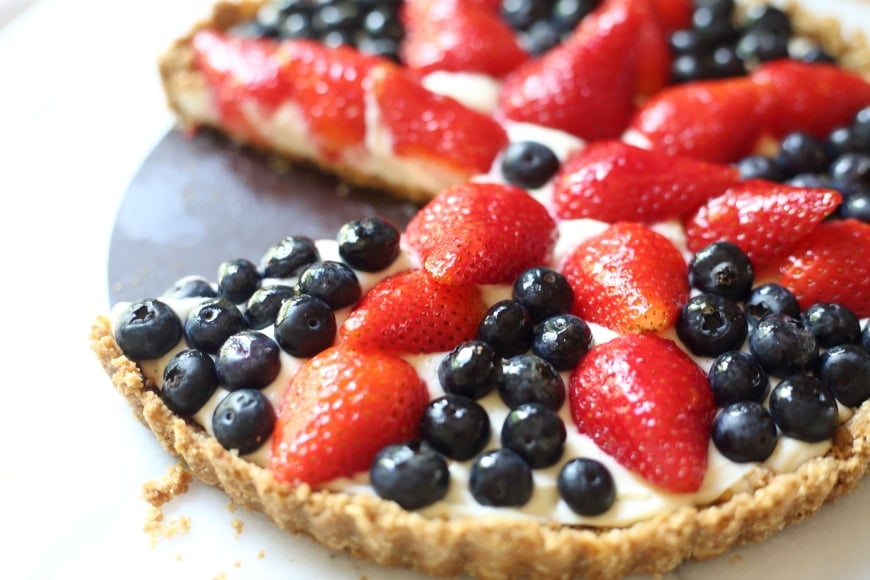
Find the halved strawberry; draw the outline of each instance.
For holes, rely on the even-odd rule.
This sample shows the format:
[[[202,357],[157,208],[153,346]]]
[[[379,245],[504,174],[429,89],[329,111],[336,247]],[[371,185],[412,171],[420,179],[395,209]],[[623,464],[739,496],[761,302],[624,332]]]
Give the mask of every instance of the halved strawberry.
[[[691,27],[692,16],[694,9],[694,5],[692,0],[650,0],[653,9],[659,22],[667,33],[677,30]]]
[[[555,242],[555,222],[544,207],[524,190],[514,186],[501,184],[469,182],[446,189],[419,211],[411,220],[405,230],[405,241],[418,255],[423,268],[439,282],[449,284],[489,284],[512,283],[523,270],[544,262]]]
[[[306,362],[290,381],[280,404],[273,439],[269,468],[278,480],[315,485],[341,477],[348,477],[368,469],[376,453],[386,445],[403,442],[417,437],[420,418],[429,398],[427,387],[409,362],[383,352],[357,350],[344,345],[327,349]]]
[[[643,136],[650,143],[650,148],[672,155],[682,155],[713,162],[726,163],[734,162],[750,153],[764,132],[764,121],[773,101],[770,90],[744,77],[730,79],[692,82],[667,88],[652,97],[640,107],[628,127]]]
[[[390,140],[394,153],[401,157],[418,157],[431,164],[446,166],[449,170],[461,172],[467,177],[487,172],[496,156],[508,143],[507,134],[501,126],[490,117],[467,108],[451,98],[433,93],[394,67],[382,66],[373,70],[371,76],[373,82],[372,91],[378,107],[378,113]]]
[[[860,318],[870,317],[870,262],[867,257],[870,253],[870,225],[850,219],[822,223],[790,251],[779,267],[779,282],[794,293],[803,310],[818,302],[836,302],[850,309]]]
[[[859,75],[833,64],[817,63],[807,63],[789,59],[767,62],[754,70],[750,76],[752,80],[772,91],[776,98],[776,105],[765,119],[765,126],[778,137],[794,131],[804,131],[824,140],[834,127],[847,124],[860,109],[870,104],[870,84]]]
[[[635,91],[640,95],[645,96],[654,94],[669,84],[671,76],[673,54],[668,43],[668,30],[656,11],[655,2],[651,0],[632,0],[631,7],[637,12],[640,23],[636,39],[637,45],[637,63]]]
[[[701,487],[706,470],[711,427],[716,408],[706,375],[675,343],[655,335],[636,335],[620,337],[592,348],[573,371],[569,383],[569,402],[573,419],[579,431],[588,436],[603,450],[625,467],[671,493],[692,493]]]
[[[424,270],[410,270],[384,279],[368,291],[340,328],[340,337],[343,342],[356,348],[379,349],[397,352],[416,353],[439,352],[449,350],[459,343],[474,337],[487,307],[477,286],[469,285],[446,285],[433,280]]]
[[[774,263],[788,252],[794,244],[812,232],[825,217],[834,211],[841,202],[842,196],[834,190],[798,187],[761,180],[747,180],[734,185],[721,195],[710,200],[685,220],[688,249],[696,252],[714,242],[727,240],[737,245],[747,254],[756,270]]]
[[[561,268],[573,290],[575,299],[572,312],[585,320],[605,326],[624,334],[660,331],[671,327],[676,321],[682,307],[689,298],[688,267],[681,254],[666,237],[639,223],[624,222],[613,225],[603,232],[584,241],[567,256]]]
[[[620,141],[599,141],[579,150],[565,161],[554,182],[554,207],[559,218],[590,218],[608,222],[627,221],[655,222],[675,218],[694,210],[708,199],[721,194],[730,185],[739,180],[739,172],[733,167],[641,149]]]

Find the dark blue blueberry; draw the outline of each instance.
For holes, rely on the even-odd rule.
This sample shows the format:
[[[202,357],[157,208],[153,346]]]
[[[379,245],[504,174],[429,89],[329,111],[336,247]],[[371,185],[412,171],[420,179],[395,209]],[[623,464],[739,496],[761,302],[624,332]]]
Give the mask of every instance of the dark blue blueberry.
[[[797,187],[822,188],[832,188],[833,186],[830,182],[825,174],[809,173],[799,173],[785,180],[785,184]]]
[[[229,393],[216,407],[212,420],[214,436],[225,449],[238,451],[241,456],[255,451],[271,437],[276,417],[274,409],[267,397],[257,389],[241,389]]]
[[[797,319],[800,315],[800,306],[794,295],[787,289],[779,284],[767,283],[753,288],[746,302],[744,310],[747,318],[753,326],[768,316],[781,313]]]
[[[816,43],[813,43],[802,50],[796,53],[792,52],[790,46],[790,57],[797,60],[808,63],[813,63],[836,64],[836,58]]]
[[[714,444],[721,454],[731,460],[739,463],[756,462],[763,462],[771,455],[777,443],[777,426],[767,409],[756,401],[738,401],[730,404],[721,410],[714,419],[711,437]]]
[[[283,39],[294,39],[305,38],[312,39],[316,37],[317,33],[312,27],[311,16],[312,15],[300,12],[288,14],[281,23],[278,28],[279,37]]]
[[[271,285],[255,291],[246,304],[244,315],[248,327],[254,330],[260,330],[274,324],[281,307],[284,302],[297,294],[294,287],[283,285]]]
[[[862,332],[861,339],[861,343],[863,347],[866,351],[870,352],[870,320],[865,325]]]
[[[513,142],[502,152],[501,165],[502,174],[509,183],[527,189],[535,189],[547,183],[559,169],[560,163],[558,158],[550,148],[541,143],[531,141]]]
[[[255,16],[254,21],[261,32],[262,36],[269,37],[277,37],[278,33],[278,29],[281,23],[281,14],[276,5],[272,3],[264,3],[258,10]]]
[[[762,402],[767,393],[769,384],[768,376],[760,364],[751,353],[743,351],[727,351],[716,358],[708,374],[710,385],[718,406],[722,407],[735,402],[744,401]]]
[[[397,11],[395,7],[391,8],[387,6],[376,6],[367,12],[363,20],[362,31],[368,38],[385,39],[391,39],[395,41],[401,40],[404,35],[404,31]]]
[[[844,126],[836,128],[829,133],[825,144],[827,156],[831,159],[835,159],[846,153],[866,153],[870,152],[870,135],[865,135],[860,132],[851,126]]]
[[[358,49],[361,53],[373,55],[385,58],[396,62],[400,62],[400,58],[401,46],[400,41],[390,38],[376,38],[364,37],[355,36],[355,43]]]
[[[692,18],[692,28],[699,36],[702,40],[703,46],[708,47],[718,46],[730,42],[737,36],[738,32],[729,15],[722,14],[717,10],[707,6],[699,6],[694,10]]]
[[[373,488],[379,497],[396,502],[405,510],[413,510],[425,507],[445,497],[450,483],[448,466],[444,458],[428,446],[417,441],[387,446],[377,453],[370,468],[370,480]]]
[[[339,253],[342,259],[354,269],[366,272],[378,272],[390,266],[399,255],[400,232],[392,223],[380,218],[370,218],[362,220],[356,220],[345,223],[339,230],[337,238],[339,246]]]
[[[166,290],[163,295],[168,298],[180,299],[198,297],[204,298],[217,296],[217,292],[212,285],[206,278],[196,275],[192,275],[183,277],[174,283],[172,287]]]
[[[358,279],[353,270],[343,263],[334,261],[324,261],[313,264],[304,270],[299,277],[298,286],[300,293],[309,294],[321,299],[334,309],[338,309],[355,304],[360,299],[362,292]]]
[[[525,306],[534,320],[539,322],[554,315],[571,312],[574,297],[572,288],[565,277],[559,272],[550,268],[542,267],[533,267],[522,272],[514,283],[512,293],[513,299]]]
[[[215,362],[215,366],[220,383],[229,390],[248,389],[262,389],[269,385],[277,376],[281,369],[280,349],[276,342],[261,332],[250,330],[245,330],[231,336],[223,343],[218,352]]]
[[[446,395],[433,400],[427,405],[421,418],[420,427],[421,436],[433,449],[450,458],[462,461],[473,457],[480,453],[489,441],[491,429],[488,415],[484,408],[472,399],[457,395]]]
[[[697,8],[703,7],[714,12],[717,16],[724,16],[730,18],[735,11],[736,5],[734,0],[694,0],[693,5]]]
[[[540,404],[533,403],[521,405],[513,410],[507,415],[502,427],[501,440],[502,446],[515,452],[521,457],[534,469],[548,467],[555,464],[562,456],[567,433],[564,423],[558,413]]]
[[[264,278],[289,278],[297,276],[309,265],[319,260],[319,253],[312,239],[302,236],[289,236],[270,247],[260,262],[260,269]]]
[[[740,160],[736,165],[741,178],[745,180],[752,179],[763,179],[778,182],[783,180],[785,176],[777,163],[770,157],[762,155],[750,155]]]
[[[702,36],[692,28],[673,31],[668,40],[670,46],[676,55],[695,55],[702,52],[706,49],[705,42]]]
[[[213,359],[208,354],[198,350],[188,349],[178,353],[168,362],[163,374],[163,382],[161,386],[161,399],[172,412],[184,416],[194,415],[205,404],[218,388],[218,380]]]
[[[739,247],[732,243],[725,241],[711,244],[702,249],[693,256],[689,266],[689,279],[691,286],[703,292],[715,294],[736,301],[744,301],[749,295],[754,279],[754,270],[748,257]]]
[[[602,514],[609,510],[616,498],[616,487],[615,482],[609,470],[601,462],[587,458],[574,458],[565,464],[560,471],[557,481],[557,485],[560,495],[567,505],[577,514],[587,516],[594,516]]]
[[[737,52],[736,47],[726,45],[715,48],[711,56],[714,72],[714,78],[727,78],[746,75],[747,71],[745,61],[741,58]]]
[[[222,262],[218,270],[218,285],[217,292],[219,296],[237,304],[246,302],[258,287],[261,279],[257,266],[248,260],[242,259],[236,259]]]
[[[682,309],[676,324],[677,335],[690,351],[699,356],[715,357],[729,350],[736,350],[740,348],[748,333],[747,321],[743,311],[736,302],[715,294],[699,294],[692,297]]]
[[[817,360],[819,351],[818,343],[814,335],[797,320],[784,314],[775,314],[764,319],[751,331],[749,338],[749,349],[768,374],[778,377],[783,377],[811,369]]]
[[[563,371],[573,369],[588,351],[592,344],[593,336],[586,322],[574,315],[568,314],[558,314],[546,319],[534,327],[532,352],[551,363],[558,370]]]
[[[743,33],[737,42],[736,47],[736,51],[741,58],[746,61],[757,61],[761,62],[785,58],[789,57],[788,42],[788,38],[764,29],[757,30],[749,30]]]
[[[284,351],[293,356],[301,358],[311,357],[332,345],[335,339],[337,325],[334,312],[327,303],[320,299],[307,294],[300,294],[285,301],[281,307],[277,316],[274,331],[275,339]]]
[[[790,176],[805,173],[824,173],[828,167],[827,155],[823,143],[808,133],[800,132],[793,132],[783,137],[777,154],[776,161],[784,174]]]
[[[182,326],[178,317],[171,307],[156,299],[146,299],[132,303],[122,311],[115,322],[114,337],[119,347],[130,360],[139,361],[157,358],[169,352],[180,341],[182,334]]]
[[[851,344],[856,343],[860,340],[861,330],[859,320],[851,310],[837,303],[818,303],[811,306],[801,314],[801,321],[805,328],[814,334],[820,346],[826,348],[842,344]]]
[[[565,387],[563,379],[556,368],[551,364],[537,355],[531,354],[520,354],[505,360],[502,365],[501,380],[498,386],[499,393],[503,401],[512,409],[527,403],[539,403],[555,411],[560,409],[565,399]]]
[[[555,25],[564,31],[569,33],[574,30],[581,20],[593,11],[600,4],[601,0],[555,0],[551,13],[551,18]]]
[[[494,350],[487,343],[480,341],[467,341],[456,346],[439,364],[438,373],[439,382],[446,393],[465,396],[474,399],[479,399],[492,391],[500,380],[501,362]]]
[[[842,219],[854,219],[865,223],[870,224],[870,185],[863,190],[855,189],[847,194],[839,209],[839,214]]]
[[[479,504],[488,506],[503,507],[518,507],[527,503],[532,496],[533,488],[533,481],[531,468],[519,455],[508,449],[498,449],[483,454],[473,463],[470,473],[469,488],[472,495]]]
[[[851,129],[859,134],[861,139],[870,144],[870,104],[858,111],[854,117],[850,126]]]
[[[536,0],[503,0],[501,3],[501,16],[510,26],[516,30],[526,30],[536,22],[549,17],[549,3]]]
[[[515,300],[504,300],[496,303],[489,308],[478,328],[477,338],[491,345],[494,350],[502,357],[508,357],[528,351],[531,346],[534,322],[528,310],[519,302]]]
[[[519,38],[522,47],[530,54],[534,56],[542,55],[560,43],[562,39],[563,32],[560,26],[556,22],[540,20],[531,25],[527,31],[520,33]]]
[[[838,401],[849,407],[858,407],[870,397],[870,353],[856,344],[833,346],[822,354],[816,374],[822,382],[833,394]]]
[[[806,375],[793,375],[784,379],[772,389],[769,401],[770,413],[781,432],[785,435],[805,442],[817,442],[826,440],[832,437],[839,424],[838,408],[835,399],[819,379]]]
[[[214,355],[228,337],[245,329],[246,325],[245,318],[241,312],[234,304],[223,298],[212,298],[204,301],[192,309],[185,320],[184,329],[185,339],[191,348],[202,350]]]
[[[706,53],[689,53],[676,55],[671,64],[671,82],[675,84],[686,83],[694,81],[716,78],[718,73],[715,64],[710,55]]]
[[[792,33],[792,28],[790,19],[787,13],[776,7],[765,4],[760,4],[749,7],[745,12],[742,24],[744,28],[755,30],[762,30],[788,38]]]
[[[357,2],[345,1],[338,1],[324,4],[315,12],[312,21],[312,26],[315,31],[321,34],[337,30],[346,31],[351,31],[361,27],[361,19],[360,8]]]
[[[863,187],[870,186],[870,153],[854,153],[850,152],[839,156],[830,163],[829,172],[832,181],[844,187],[849,191]]]

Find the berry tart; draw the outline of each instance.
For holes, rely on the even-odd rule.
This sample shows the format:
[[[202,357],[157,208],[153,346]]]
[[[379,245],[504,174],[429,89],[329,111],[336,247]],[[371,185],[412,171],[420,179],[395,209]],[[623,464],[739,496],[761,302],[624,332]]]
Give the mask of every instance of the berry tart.
[[[92,347],[117,388],[169,453],[178,456],[198,479],[219,487],[239,505],[266,513],[281,529],[310,535],[325,546],[387,565],[410,567],[429,574],[483,577],[609,577],[670,571],[686,560],[711,558],[746,542],[760,541],[858,485],[870,463],[870,206],[870,95],[861,40],[843,43],[838,30],[791,10],[721,1],[613,0],[545,3],[442,0],[349,2],[219,3],[211,17],[174,45],[160,63],[170,103],[186,128],[211,126],[250,146],[332,170],[351,182],[378,185],[412,200],[427,200],[403,229],[378,216],[360,216],[323,241],[294,234],[264,242],[261,256],[226,259],[214,280],[185,276],[162,295],[118,304],[92,327]]]

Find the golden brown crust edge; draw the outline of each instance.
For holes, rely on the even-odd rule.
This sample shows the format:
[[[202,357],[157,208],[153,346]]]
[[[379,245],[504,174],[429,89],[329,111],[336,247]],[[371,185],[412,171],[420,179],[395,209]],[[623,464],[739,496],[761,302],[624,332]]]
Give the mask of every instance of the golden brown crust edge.
[[[697,509],[688,507],[624,529],[596,530],[497,518],[428,519],[373,496],[313,491],[308,485],[292,486],[277,481],[270,472],[229,453],[201,429],[172,414],[152,388],[148,387],[138,367],[121,353],[112,336],[108,319],[100,316],[92,327],[91,346],[118,391],[127,399],[136,414],[168,452],[184,461],[196,477],[223,490],[234,502],[248,509],[264,512],[279,527],[290,532],[308,534],[328,548],[341,551],[385,565],[413,568],[436,577],[465,574],[481,578],[613,578],[635,573],[663,573],[686,561],[715,557],[743,543],[761,541],[787,525],[803,519],[830,501],[856,486],[870,465],[870,402],[864,404],[836,434],[833,447],[824,457],[810,460],[794,473],[777,475],[758,470],[751,479],[752,492],[739,493],[717,505]]]

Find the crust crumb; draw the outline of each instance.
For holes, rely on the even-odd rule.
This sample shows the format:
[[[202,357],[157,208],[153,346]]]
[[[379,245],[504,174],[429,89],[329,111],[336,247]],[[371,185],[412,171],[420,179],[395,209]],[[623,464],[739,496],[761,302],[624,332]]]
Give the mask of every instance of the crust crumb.
[[[233,518],[231,521],[231,525],[234,530],[235,534],[236,539],[240,537],[243,531],[244,523],[241,519],[237,518]]]
[[[230,513],[235,513],[237,509],[237,505],[233,502],[230,502],[225,505],[226,510]]]
[[[142,489],[143,498],[150,504],[155,507],[161,506],[178,496],[188,491],[190,483],[192,479],[192,474],[183,467],[181,463],[179,463],[170,467],[161,479],[149,481],[143,484]]]
[[[166,521],[162,510],[158,507],[151,505],[148,509],[146,520],[143,530],[149,534],[151,547],[155,547],[159,536],[169,538],[189,532],[191,523],[190,518],[185,516],[177,516]]]
[[[265,558],[265,554],[264,550],[260,550],[257,555],[257,559],[260,560],[264,559]]]

